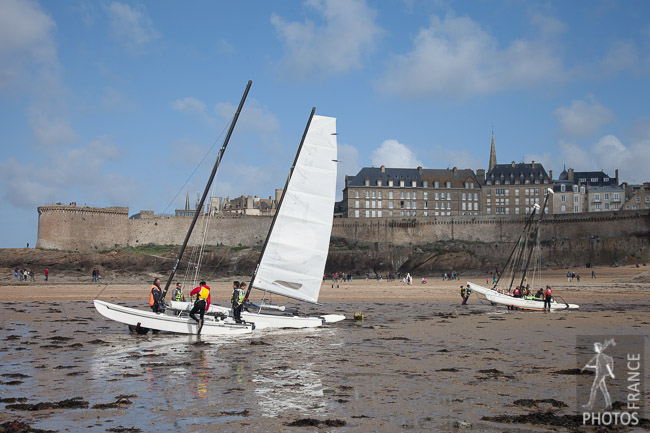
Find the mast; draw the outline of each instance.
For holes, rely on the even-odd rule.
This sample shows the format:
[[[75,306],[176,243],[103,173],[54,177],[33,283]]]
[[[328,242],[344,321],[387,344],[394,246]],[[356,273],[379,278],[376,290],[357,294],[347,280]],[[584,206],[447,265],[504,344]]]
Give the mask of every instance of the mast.
[[[510,254],[503,267],[502,271],[502,275],[508,267],[511,261],[516,250],[517,250],[521,243],[522,238],[527,231],[534,217],[537,208],[533,208],[531,215],[527,218],[523,229]],[[494,288],[500,282],[501,277],[500,275],[494,284]],[[513,270],[513,281],[514,279],[514,268]],[[511,280],[510,287],[513,285]]]
[[[545,198],[543,206],[541,211],[539,220],[537,222],[535,229],[535,234],[533,240],[535,244],[530,248],[525,267],[524,267],[521,280],[520,287],[523,285],[523,282],[526,277],[528,268],[533,252],[538,241],[539,231],[541,223],[543,219],[545,210],[547,206],[549,198],[553,193],[553,189],[547,188],[547,194]]]
[[[203,194],[197,207],[192,221],[182,245],[178,256],[162,293],[162,299],[164,302],[164,299],[177,270],[179,264],[186,248],[199,215],[202,211],[205,200],[209,192],[211,186],[222,158],[232,134],[236,123],[241,112],[249,91],[252,84],[252,80],[249,80],[236,112],[229,128],[227,135],[221,148],[219,151],[217,158],[209,179],[205,188]]]
[[[244,300],[247,300],[253,287],[253,283],[257,275],[258,270],[269,240],[272,231],[275,224],[285,197],[287,189],[299,156],[304,143],[313,117],[315,113],[315,108],[313,106],[305,129],[298,149],[291,167],[279,202],[267,235],[259,257],[255,267],[255,270],[251,278]]]

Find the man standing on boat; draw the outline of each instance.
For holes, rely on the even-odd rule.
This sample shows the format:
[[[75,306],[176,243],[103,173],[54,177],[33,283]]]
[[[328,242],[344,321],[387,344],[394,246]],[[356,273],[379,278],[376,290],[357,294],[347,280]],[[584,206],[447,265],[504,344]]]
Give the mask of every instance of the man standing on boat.
[[[172,300],[175,301],[180,302],[184,302],[185,298],[182,289],[182,285],[181,283],[177,283],[175,288],[173,289],[172,294]]]
[[[155,278],[152,285],[150,289],[150,299],[149,304],[152,309],[153,313],[162,313],[164,310],[161,305],[162,291],[160,285],[160,278]]]
[[[236,323],[242,323],[241,316],[241,312],[243,307],[244,299],[244,289],[246,288],[246,284],[242,282],[241,284],[236,281],[233,284],[233,293],[231,298],[232,310],[234,318]]]
[[[204,315],[206,311],[210,305],[210,288],[205,281],[201,281],[199,286],[194,289],[190,292],[190,296],[196,296],[196,300],[192,309],[189,314],[191,318],[199,323],[197,334],[200,334],[203,323]],[[200,314],[200,320],[195,316],[196,312]]]
[[[551,309],[552,291],[550,286],[547,285],[546,288],[545,292],[544,305],[544,309],[545,311],[548,305],[549,312]]]

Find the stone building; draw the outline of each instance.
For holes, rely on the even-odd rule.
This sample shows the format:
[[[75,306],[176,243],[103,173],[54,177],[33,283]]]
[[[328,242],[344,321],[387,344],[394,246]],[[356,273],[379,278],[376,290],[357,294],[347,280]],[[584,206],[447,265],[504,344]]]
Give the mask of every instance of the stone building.
[[[625,201],[620,210],[633,210],[650,209],[650,182],[646,182],[640,185],[629,185],[625,182],[621,185],[625,192]]]
[[[516,163],[514,161],[509,164],[497,164],[485,175],[483,170],[477,170],[477,177],[481,185],[483,193],[483,206],[485,210],[484,215],[512,215],[529,214],[536,203],[542,206],[545,196],[545,189],[552,187],[552,171],[548,174],[542,165],[534,162],[528,163]],[[553,201],[549,200],[545,213],[553,213]]]
[[[343,199],[338,206],[340,215],[349,218],[402,218],[471,215],[479,215],[481,211],[481,197],[479,183],[473,171],[468,169],[453,169],[391,168],[383,166],[378,168],[372,167],[364,167],[354,176],[347,176],[343,193]]]
[[[586,186],[574,183],[574,173],[573,169],[564,169],[557,180],[553,182],[554,197],[553,198],[553,209],[555,214],[582,213],[587,211],[588,202],[587,195]]]
[[[564,170],[555,184],[554,191],[561,194],[556,194],[555,201],[556,208],[555,213],[573,213],[610,211],[620,209],[624,198],[624,188],[618,185],[618,169],[613,178],[602,171],[575,171],[570,168]],[[562,202],[563,197],[566,201]]]

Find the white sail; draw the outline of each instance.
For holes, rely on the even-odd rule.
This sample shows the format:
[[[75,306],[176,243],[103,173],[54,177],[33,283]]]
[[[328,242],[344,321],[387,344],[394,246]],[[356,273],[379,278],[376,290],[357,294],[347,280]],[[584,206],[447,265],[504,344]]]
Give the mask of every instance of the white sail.
[[[270,234],[253,283],[253,288],[310,302],[317,302],[328,252],[333,219],[333,215],[336,187],[337,161],[336,118],[314,115],[299,154],[272,230]]]

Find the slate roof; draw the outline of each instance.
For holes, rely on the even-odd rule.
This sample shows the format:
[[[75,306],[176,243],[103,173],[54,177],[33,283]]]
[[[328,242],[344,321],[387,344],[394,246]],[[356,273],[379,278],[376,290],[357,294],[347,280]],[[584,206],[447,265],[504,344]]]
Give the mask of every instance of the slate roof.
[[[478,181],[473,170],[469,169],[457,169],[454,173],[454,169],[424,169],[420,170],[411,168],[385,168],[383,172],[381,168],[369,167],[364,167],[354,176],[348,176],[347,187],[363,187],[367,178],[370,182],[370,186],[376,186],[376,181],[381,178],[383,187],[388,186],[388,180],[393,179],[395,187],[399,185],[399,180],[405,180],[405,184],[410,187],[411,181],[416,180],[418,187],[423,187],[423,181],[428,181],[431,188],[434,181],[439,181],[442,187],[446,181],[452,181],[452,188],[464,188],[463,182],[468,181],[474,182],[476,187],[479,187]]]
[[[616,178],[611,177],[606,174],[602,171],[592,171],[574,172],[574,183],[579,184],[585,184],[591,186],[605,186],[616,185]],[[581,183],[580,179],[585,179],[587,180]],[[597,182],[592,182],[592,179],[597,179]],[[609,179],[605,182],[605,178]]]
[[[486,179],[491,181],[500,180],[514,180],[518,178],[521,180],[530,179],[539,179],[541,183],[545,179],[550,179],[542,164],[538,163],[512,163],[508,164],[498,164],[486,175]]]

